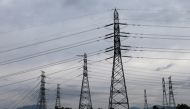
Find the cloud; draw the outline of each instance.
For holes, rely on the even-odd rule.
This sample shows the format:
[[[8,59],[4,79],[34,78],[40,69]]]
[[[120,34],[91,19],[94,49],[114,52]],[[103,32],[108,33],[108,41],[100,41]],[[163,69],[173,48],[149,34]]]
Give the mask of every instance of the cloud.
[[[174,66],[174,65],[175,64],[172,63],[168,64],[168,65],[156,68],[155,71],[162,71],[170,68]]]
[[[33,42],[51,38],[50,35],[55,33],[66,32],[63,35],[77,31],[87,30],[83,28],[86,25],[103,25],[111,21],[112,22],[112,11],[106,11],[107,16],[102,14],[98,16],[95,15],[91,16],[87,16],[79,17],[90,13],[99,12],[103,12],[108,9],[112,10],[115,6],[119,8],[129,9],[129,11],[125,11],[119,10],[120,15],[133,20],[135,24],[138,21],[143,24],[150,23],[168,25],[178,25],[178,20],[185,20],[190,15],[185,12],[189,9],[189,0],[180,1],[176,0],[171,1],[159,0],[116,0],[114,2],[109,0],[35,0],[0,0],[0,32],[9,32],[6,34],[1,34],[1,39],[0,48],[3,49],[11,48],[20,44],[24,45]],[[45,64],[69,58],[85,52],[90,52],[100,50],[113,45],[112,43],[104,41],[102,42],[76,48],[66,50],[49,55],[39,57],[5,66],[1,70],[1,75],[9,74]],[[107,75],[106,72],[111,75],[111,63],[109,67],[104,64],[99,63],[95,65],[89,65],[91,72],[96,71],[95,76],[96,74],[97,78],[94,77],[90,78],[90,85],[93,86],[91,91],[94,106],[107,106],[108,95],[102,95],[109,92],[109,88],[104,88],[104,86],[110,87],[110,84],[101,82],[106,80],[110,83],[110,76]],[[56,41],[38,46],[31,47],[26,49],[19,50],[5,54],[1,54],[0,59],[1,61],[35,53],[46,50],[88,39],[95,36],[99,36],[112,31],[105,29],[103,30],[90,33],[86,33],[73,38],[66,38],[62,40]],[[170,48],[186,48],[190,45],[188,41],[183,43],[178,42],[154,40],[136,39],[129,38],[122,43],[126,45],[126,43],[131,46],[150,46]],[[189,30],[183,29],[181,32],[179,29],[157,28],[139,28],[131,26],[128,26],[125,31],[122,27],[122,31],[128,32],[170,34],[189,35]],[[63,93],[63,98],[64,102],[76,102],[76,106],[78,106],[78,100],[80,92],[81,78],[78,82],[73,80],[68,84],[80,84],[78,85],[71,85],[64,88]],[[128,91],[131,95],[130,102],[135,102],[134,105],[138,104],[143,104],[138,93],[145,88],[145,86],[136,84],[140,81],[144,83],[145,74],[142,78],[138,78],[138,75],[135,71],[130,78],[135,79],[136,83],[135,83],[135,89],[139,91],[134,93],[134,84],[128,87]],[[130,64],[132,66],[141,67],[151,69],[161,65],[167,61],[160,60],[156,61],[148,60],[133,59]],[[155,68],[155,71],[160,71],[168,69],[176,65],[175,69],[179,71],[184,70],[184,72],[188,71],[188,64],[183,61],[181,62],[175,62]],[[139,56],[150,56],[154,57],[158,56],[176,58],[188,58],[190,57],[185,57],[181,54],[175,54],[145,53],[143,52],[139,53],[132,52],[132,56],[138,55]],[[40,75],[37,71],[18,76],[18,78],[1,80],[1,82],[15,82],[23,78],[32,76]],[[51,82],[55,82],[62,81],[66,78],[73,78],[73,75],[65,75],[68,71],[53,76]],[[70,68],[72,64],[64,64],[62,65],[45,69],[49,73],[53,72],[66,67]],[[50,96],[47,96],[51,103],[54,105],[55,99],[55,91],[50,91]],[[26,86],[33,87],[34,84],[23,83],[23,85],[17,85],[21,88],[14,92],[18,92]],[[93,61],[101,60],[106,57],[102,55],[90,59]],[[160,94],[153,92],[152,86],[148,85],[146,87],[149,88],[149,92],[159,96]],[[97,100],[101,100],[107,103],[103,104],[97,105]],[[7,90],[0,89],[2,93],[6,93]],[[25,94],[16,94],[22,98]],[[97,80],[102,79],[98,82],[93,82],[93,80]],[[153,81],[147,77],[147,79],[148,82]],[[77,65],[77,62],[73,62],[72,65]],[[144,22],[147,20],[154,21],[152,22]],[[81,71],[73,71],[75,74]],[[135,101],[136,98],[140,99],[139,101]],[[12,102],[7,99],[7,103]],[[156,103],[153,99],[151,103]],[[22,30],[22,29],[28,27],[28,29]],[[8,94],[6,98],[10,98]],[[131,80],[128,80],[130,85]],[[58,77],[61,79],[54,79]],[[13,89],[15,87],[8,87]],[[97,75],[102,75],[102,77],[98,76]],[[57,37],[56,35],[51,37]],[[0,105],[4,105],[2,102]],[[149,72],[148,76],[151,75]],[[157,76],[155,78],[159,79]],[[106,97],[106,99],[101,99]]]

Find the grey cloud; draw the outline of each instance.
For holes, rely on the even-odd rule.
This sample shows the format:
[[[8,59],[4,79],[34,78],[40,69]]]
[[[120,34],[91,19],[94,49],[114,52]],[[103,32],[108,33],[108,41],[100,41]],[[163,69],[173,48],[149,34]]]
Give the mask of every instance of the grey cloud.
[[[174,66],[174,65],[175,64],[171,63],[165,66],[156,68],[155,71],[160,71],[168,69]]]
[[[98,1],[90,0],[65,0],[64,5],[66,6],[70,6],[83,8],[88,7],[94,5],[95,6],[97,2]]]
[[[4,38],[1,34],[1,48],[6,49],[8,45],[14,43],[19,44],[16,42],[22,42],[23,45],[31,42],[25,42],[26,40],[35,41],[47,38],[48,40],[48,35],[62,31],[70,30],[69,33],[73,33],[73,27],[80,27],[78,31],[82,30],[82,26],[93,23],[98,23],[95,21],[90,22],[88,16],[85,20],[81,20],[79,16],[84,15],[89,12],[100,11],[98,12],[104,11],[107,9],[112,9],[116,6],[119,8],[130,9],[138,10],[137,11],[119,11],[121,16],[126,14],[126,19],[128,18],[140,20],[142,24],[147,23],[151,23],[160,24],[161,21],[165,21],[163,25],[169,25],[169,23],[175,25],[179,20],[183,20],[189,17],[187,10],[189,10],[189,0],[180,1],[178,0],[169,1],[161,0],[162,1],[154,0],[115,0],[115,2],[108,0],[3,0],[8,2],[3,7],[0,3],[0,32],[4,32],[14,30],[20,28],[19,32],[14,32],[11,34],[4,35]],[[59,53],[45,56],[22,62],[16,63],[11,65],[7,65],[3,70],[1,67],[1,75],[7,73],[11,73],[20,70],[32,68],[32,67],[64,59],[78,54],[82,54],[83,51],[90,52],[102,49],[110,46],[113,44],[104,42],[100,43],[91,46],[87,45],[82,47],[69,50]],[[0,56],[0,60],[6,60],[11,58],[18,57],[25,55],[60,46],[64,44],[76,42],[80,39],[84,40],[92,36],[104,35],[102,31],[97,31],[90,34],[88,33],[84,35],[79,35],[75,38],[70,38],[49,43],[42,46],[37,46],[22,50],[5,54]],[[177,44],[179,48],[184,48],[189,46],[189,42],[179,43],[167,41],[167,42],[157,40],[155,41],[151,41],[134,39],[134,40],[128,39],[133,43],[126,43],[132,46],[137,46],[135,45],[144,46],[150,46],[175,48]],[[63,92],[63,100],[70,102],[71,101],[77,101],[80,93],[80,86],[71,85],[64,88],[62,92]],[[104,88],[105,83],[97,86],[99,86],[99,88],[92,86],[92,95],[94,96],[99,95],[103,96],[102,90],[109,93],[109,88]],[[133,27],[135,32],[143,33],[144,31],[148,33],[154,32],[161,33],[162,29],[142,28],[138,29]],[[48,92],[48,98],[53,104],[55,101],[55,91],[50,91],[52,92]],[[167,34],[179,34],[188,35],[188,32],[182,31],[181,33],[178,31],[171,31],[168,29],[163,30],[169,33]],[[160,71],[173,67],[175,65],[172,63],[155,69],[155,70]],[[29,29],[26,31],[22,31],[23,28],[32,26],[39,28],[37,29]],[[67,19],[73,18],[74,16],[76,17],[75,22],[63,22]],[[144,86],[140,86],[139,87],[137,83],[136,89],[144,90]],[[154,20],[154,22],[144,22],[146,19],[150,20]],[[104,22],[108,21],[108,19],[100,18]],[[20,85],[20,89],[15,91],[22,90],[24,86]],[[112,15],[110,11],[110,16],[107,16],[112,20]],[[129,92],[132,91],[131,94],[135,94],[134,90],[129,90]],[[125,30],[131,32],[130,27]],[[110,30],[106,31],[104,30],[105,33],[110,32]],[[159,54],[155,56],[166,56]],[[46,25],[44,24],[56,24],[54,25]],[[39,25],[43,25],[44,27],[39,27]],[[137,55],[146,55],[140,53]],[[12,68],[14,67],[18,68],[15,70]],[[96,106],[96,102],[93,103],[95,107]],[[133,97],[130,102],[134,101]],[[172,57],[174,55],[168,55]],[[27,86],[33,86],[27,84]],[[150,87],[150,93],[152,90]],[[5,82],[8,80],[4,81],[1,82]],[[138,101],[141,103],[141,100]],[[92,16],[95,18],[96,16]],[[136,21],[133,23],[137,23]],[[134,53],[132,56],[136,54]],[[156,61],[153,62],[157,63]],[[65,66],[66,64],[62,65]],[[152,69],[153,67],[149,68]]]

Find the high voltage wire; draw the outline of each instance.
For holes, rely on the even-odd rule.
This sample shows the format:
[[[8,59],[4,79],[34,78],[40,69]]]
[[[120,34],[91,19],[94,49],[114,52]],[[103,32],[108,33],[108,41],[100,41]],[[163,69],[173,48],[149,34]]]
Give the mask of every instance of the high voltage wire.
[[[160,77],[160,78],[164,75],[157,75],[153,74],[155,75],[150,75],[150,72],[148,76],[147,73],[148,72],[138,71],[127,69],[125,69],[128,73],[127,73],[125,73],[128,79],[128,77],[130,77],[134,78],[143,79],[154,80],[155,82],[155,79],[151,79],[151,78],[155,78],[156,76],[156,78]],[[97,76],[98,75],[104,76],[108,77],[108,74],[103,74],[99,72],[106,72],[104,71],[108,72],[112,72],[111,71],[105,70],[101,68],[97,67],[95,69],[99,71],[92,71],[94,73],[95,72]],[[139,72],[144,74],[141,74],[129,73],[130,72],[132,71],[133,72]],[[186,75],[181,75],[181,77],[185,78],[183,77],[187,77],[187,75],[185,76]],[[179,79],[180,80],[175,82],[179,82],[183,80]],[[161,79],[159,80],[156,79],[156,81],[161,81]],[[178,74],[177,77],[180,77]],[[111,75],[110,73],[109,77]],[[91,75],[90,73],[89,75]],[[141,77],[138,77],[139,76]]]
[[[1,87],[3,87],[13,85],[20,83],[21,83],[32,80],[36,79],[40,76],[36,77],[28,79],[27,79],[20,81],[15,82],[3,85],[0,86]]]
[[[85,33],[96,30],[103,28],[105,27],[103,25],[102,27],[98,27],[86,30],[81,31],[79,32],[73,33],[66,35],[65,35],[58,37],[45,40],[37,42],[31,43],[32,44],[27,44],[22,46],[16,47],[9,49],[1,51],[0,52],[0,53],[4,53],[16,50],[28,47],[39,45],[45,43],[46,43],[57,40],[62,39],[68,37],[70,37],[84,33]]]
[[[136,70],[137,69],[141,70],[139,71],[146,70],[144,71],[154,72],[152,71],[157,72],[169,72],[172,73],[170,72],[180,74],[182,73],[183,75],[186,74],[190,74],[188,73],[183,72],[169,71],[166,70],[162,71],[158,71],[150,69],[144,68],[135,67],[131,66],[128,66],[128,68],[130,68],[131,70],[131,68]]]
[[[0,87],[4,87],[17,84],[20,83],[21,83],[35,79],[36,79],[40,76],[36,76],[38,77],[35,77],[23,80],[11,83],[0,86]],[[69,68],[57,71],[56,71],[52,73],[48,73],[47,76],[51,76],[58,73],[65,71],[71,70],[76,68],[80,68],[82,66],[76,66]],[[96,63],[104,60],[97,60],[99,61],[90,62],[92,63]],[[81,74],[80,75],[81,77]],[[77,76],[78,78],[78,75]]]
[[[179,78],[180,75],[179,74],[190,74],[188,73],[180,72],[172,71],[164,71],[166,70],[162,71],[150,70],[148,68],[147,71],[150,71],[148,72],[145,72],[141,70],[145,70],[147,69],[143,69],[145,68],[133,67],[127,66],[127,69],[124,70],[128,71],[137,72],[141,72],[145,74],[141,76],[151,76],[151,77],[154,76],[155,78],[156,74],[155,77],[153,74],[152,76],[150,75],[145,75],[146,73],[150,74],[150,72],[166,72],[170,72],[171,73],[172,72],[172,74],[178,75]],[[104,64],[99,65],[101,64],[95,64],[97,65],[93,65],[97,67],[94,67],[95,71],[93,69],[92,73],[93,72],[97,71],[95,72],[97,73],[101,72],[97,69],[100,69],[101,71],[112,72],[109,70],[105,69],[105,68],[109,67]],[[136,74],[127,73],[126,74],[130,76],[130,75],[134,75]],[[187,75],[185,75],[183,76],[181,75],[182,77],[187,77]],[[136,70],[134,70],[130,70],[131,68],[134,69]],[[140,71],[137,70],[138,68]],[[160,76],[162,75],[157,75],[159,76]]]
[[[22,99],[24,100],[26,97],[27,96],[30,94],[26,94]],[[75,79],[73,78],[79,77],[79,75],[75,76],[77,77],[71,78],[69,79]],[[34,89],[33,87],[32,89]],[[81,77],[81,74],[80,75]],[[39,84],[38,83],[38,85],[39,85]],[[35,85],[35,87],[36,87],[36,86]],[[30,92],[31,94],[31,91]],[[20,101],[19,100],[19,102],[20,102]]]
[[[190,38],[190,36],[178,35],[172,35],[166,34],[162,34],[148,33],[128,33],[131,34],[138,35],[142,35],[155,36],[163,36],[176,37],[181,37],[179,38],[183,37],[187,37]]]
[[[11,83],[3,85],[0,86],[0,87],[4,87],[17,84],[20,83],[21,83],[32,80],[36,79],[41,76],[36,76],[38,77],[35,77],[23,80]],[[74,66],[76,67],[72,67],[67,69],[60,70],[46,75],[50,76],[55,74],[58,73],[65,71],[67,71],[75,68],[79,68],[79,66]]]
[[[68,19],[63,19],[65,20],[61,22],[64,22],[70,20],[72,20],[82,18],[88,16],[92,16],[100,14],[107,12],[108,12],[108,10],[104,10],[104,12],[102,12],[102,9],[100,13],[94,12],[88,13],[84,15],[81,15],[73,17]],[[41,25],[32,26],[20,29],[10,31],[4,32],[0,32],[0,34],[3,34],[12,32],[20,30],[22,30],[22,31],[27,29],[34,28],[41,26],[43,24],[39,24]],[[46,23],[45,25],[47,25]],[[44,27],[44,24],[43,25]]]
[[[130,56],[122,56],[125,57],[131,58],[144,59],[153,59],[166,60],[172,60],[185,61],[190,61],[190,59],[184,59],[170,58],[164,58],[150,57],[144,57]]]
[[[176,77],[187,77],[187,75],[178,75],[181,74],[190,74],[188,73],[181,72],[169,71],[162,71],[148,70],[149,72],[142,71],[143,70],[145,70],[137,67],[134,68],[135,70],[131,70],[130,71],[131,67],[127,66],[127,69],[124,70],[128,71],[137,72],[141,72],[144,74],[140,76],[157,77],[162,75],[146,75],[147,73],[150,74],[150,72],[173,72],[172,73],[173,76],[174,74],[178,76]],[[108,67],[107,65],[103,64],[99,65],[101,64],[97,64],[95,66],[97,67],[94,68],[95,70],[96,71],[92,70],[94,71],[89,70],[92,72],[96,72],[96,74],[100,72],[101,71],[112,72],[110,70],[104,69]],[[139,74],[138,75],[133,73],[125,73],[129,76],[134,75],[138,76]],[[136,70],[139,69],[140,71]],[[133,67],[131,68],[133,69]]]
[[[189,41],[190,39],[190,38],[173,38],[159,37],[155,37],[141,36],[129,36],[127,37],[135,38],[148,39],[157,39],[170,40],[177,40],[180,41],[178,40]]]
[[[178,53],[190,53],[190,52],[176,51],[170,51],[156,50],[151,50],[139,49],[140,50],[136,49],[130,49],[130,51],[134,51],[145,52],[143,51],[148,52],[165,52]]]
[[[104,68],[109,67],[104,65],[106,64],[101,64],[99,67],[99,64],[98,64],[94,65],[97,67],[95,67],[97,74],[98,73],[101,71],[97,70],[99,71],[96,70],[102,68],[101,69],[101,70],[102,72],[102,70],[108,72],[112,72]],[[157,72],[172,72],[172,76],[173,75],[178,75],[177,78],[178,77],[187,77],[187,75],[181,76],[183,75],[179,75],[180,74],[183,73],[181,74],[185,74],[184,72],[177,72],[177,74],[176,73],[175,71],[160,71],[151,70],[152,73],[152,71]],[[142,70],[140,69],[140,71],[134,71],[137,72],[142,72]],[[135,69],[139,69],[138,67],[135,67]],[[127,71],[131,71],[132,70],[127,69]],[[147,76],[145,74],[141,76]],[[143,72],[144,73],[149,73],[147,72]],[[133,69],[132,72],[134,72]],[[154,78],[156,76],[155,74]],[[96,71],[91,71],[94,72]],[[186,75],[187,74],[189,73],[186,73]],[[126,67],[128,68],[128,66]],[[133,73],[132,75],[134,75]],[[148,76],[150,76],[149,74]],[[98,68],[97,66],[98,65]],[[129,66],[129,68],[130,68],[130,67]],[[105,69],[102,69],[103,68]],[[149,71],[150,71],[150,70],[149,69]],[[127,74],[128,76],[128,73]],[[129,74],[129,76],[130,76],[130,75]],[[153,75],[152,74],[152,76],[153,76]],[[159,76],[160,76],[160,75],[159,74]],[[173,73],[174,72],[174,74]]]
[[[55,62],[40,66],[32,68],[27,70],[16,72],[14,73],[1,76],[0,75],[0,79],[6,78],[12,76],[14,76],[29,72],[37,70],[44,68],[50,67],[61,64],[69,62],[79,60],[77,59],[82,59],[78,57],[74,57],[72,58],[71,58],[59,61]],[[99,51],[97,51],[89,53],[90,54],[89,57],[92,56],[98,55],[102,52],[101,51],[100,49]]]
[[[127,21],[125,20],[130,21],[136,21],[145,22],[143,21],[148,22],[168,22],[167,20],[157,19],[120,19],[123,20]],[[190,22],[190,21],[186,20],[174,20],[169,22],[175,22],[181,23]]]
[[[2,86],[0,86],[1,87],[12,85],[16,84],[27,81],[27,80],[31,80],[29,79],[21,81],[20,81],[9,84]],[[58,71],[48,74],[46,75],[52,75],[56,73],[60,73],[58,72],[69,70],[74,68],[76,67],[73,67],[71,68]],[[83,74],[80,74],[74,77],[75,78],[70,78],[70,79],[64,81],[64,83],[68,81],[69,80],[69,81],[78,77],[82,75]],[[94,63],[100,62],[102,60],[93,62]],[[33,79],[32,77],[31,79]]]
[[[168,59],[168,60],[172,60],[167,58],[133,57],[133,56],[124,56],[124,57],[130,57],[130,58]],[[104,79],[105,76],[104,77],[100,77],[98,76],[99,79],[101,79],[101,78]],[[57,73],[62,72],[63,70],[57,71]],[[81,76],[81,74],[79,75],[75,76],[78,77]],[[187,59],[180,59],[180,60],[187,60]],[[151,83],[147,85],[153,85]],[[74,59],[73,60],[77,60],[76,58]],[[179,59],[175,59],[175,60],[179,60]],[[38,68],[40,69],[39,67],[37,67],[37,70]],[[178,40],[178,39],[175,39],[175,40]],[[61,61],[61,64],[63,61]],[[1,80],[2,77],[0,77]],[[172,59],[173,61],[174,59]],[[190,59],[188,59],[189,61]],[[105,78],[106,80],[107,78]],[[10,86],[8,85],[8,86]],[[165,26],[164,26],[165,27]],[[190,28],[190,27],[189,28]],[[189,40],[190,40],[190,39]],[[12,50],[11,50],[12,51]],[[8,51],[9,52],[9,51]],[[1,53],[1,52],[0,52]],[[71,59],[72,60],[72,59]],[[53,65],[54,65],[54,64]],[[56,65],[57,65],[57,64]],[[33,70],[32,70],[33,71]],[[55,73],[55,72],[54,73]],[[52,73],[53,74],[53,73]],[[6,76],[6,75],[5,75]],[[10,75],[9,75],[10,76]],[[23,80],[24,81],[24,80]],[[136,81],[136,80],[135,80]],[[156,81],[155,81],[156,82]],[[134,83],[135,84],[135,83]],[[1,86],[0,87],[1,87]]]
[[[33,92],[34,91],[34,93],[38,92],[34,90],[40,85],[39,84],[38,82],[37,85],[33,86],[35,87],[33,88],[28,92],[27,93],[25,89],[25,93],[24,96],[20,99],[22,100],[16,100],[18,101],[13,104],[10,106],[14,106],[11,108],[16,108],[19,107],[17,106],[21,104],[19,103],[24,103],[22,102],[26,100],[25,99],[31,95],[33,95],[32,91]]]
[[[14,73],[1,76],[0,75],[0,79],[6,78],[9,77],[18,75],[29,72],[44,68],[45,68],[57,65],[69,62],[77,60],[79,58],[74,57],[76,58],[72,58],[64,60],[63,60],[48,64],[36,67],[26,70],[17,72]]]
[[[149,75],[151,71],[152,72],[175,72],[173,71],[161,71],[149,70],[149,72],[143,72],[142,70],[144,69],[140,69],[137,67],[135,67],[135,71],[134,70],[130,70],[131,68],[127,66],[127,68],[130,68],[128,69],[124,69],[127,71],[132,72],[140,72],[144,74],[142,75],[139,74],[137,75],[133,73],[125,73],[129,76],[134,76],[134,75],[138,76],[141,75],[139,76],[152,77],[161,77],[161,75]],[[100,66],[93,68],[97,70],[93,71],[95,70],[91,71],[90,69],[91,72],[96,72],[98,75],[98,73],[103,71],[103,72],[107,71],[105,72],[112,72],[104,68],[108,67],[109,66],[105,66],[103,63],[103,65],[101,64]],[[171,74],[174,76],[180,77],[184,77],[182,78],[189,76],[187,75],[178,75],[181,74],[185,74],[182,72],[178,72],[176,75],[176,72]],[[141,70],[140,71],[136,70],[137,69]],[[97,66],[97,65],[98,64],[94,65]],[[181,78],[180,81],[182,80]],[[148,75],[146,74],[148,73]],[[103,68],[105,69],[102,69]]]
[[[179,48],[181,49],[173,48],[168,48],[154,47],[140,47],[134,46],[130,46],[130,48],[137,48],[150,49],[159,49],[163,50],[161,49],[166,50],[175,50],[179,51],[177,50],[182,51],[190,51],[190,49],[185,49]]]
[[[93,38],[86,40],[71,44],[55,48],[43,51],[33,54],[28,55],[21,57],[11,59],[3,61],[0,62],[0,65],[5,65],[13,63],[22,61],[33,58],[41,56],[50,54],[52,53],[61,52],[61,51],[73,48],[78,47],[85,45],[90,44],[101,41],[102,40],[104,40],[100,38],[102,37],[97,37],[99,38]]]
[[[145,82],[149,82],[153,80],[154,80],[154,81],[150,83],[161,83],[161,79],[159,80],[152,79],[144,78],[134,77],[128,78],[129,75],[125,78],[129,79],[126,81],[132,81],[130,80],[134,81],[132,80],[138,81],[142,81],[143,80]],[[93,79],[94,76],[100,78],[107,79],[108,81],[110,80],[106,78],[108,78],[106,75],[102,76],[104,75],[99,76],[101,75],[91,75],[88,77],[92,77]],[[132,78],[132,79],[131,80],[131,78]]]
[[[157,9],[152,10],[152,8],[150,9],[144,9],[146,8],[142,9],[144,8],[140,9],[132,9],[126,8],[128,9],[124,8],[117,9],[120,11],[120,10],[123,11],[142,11],[149,12],[153,12],[157,11],[158,12],[163,11],[163,10]],[[190,10],[177,9],[177,10],[174,11],[189,12],[190,12]],[[172,12],[175,10],[165,10],[166,11],[172,11]]]
[[[128,72],[128,73],[125,73],[126,74],[126,78],[132,77],[131,78],[143,79],[147,80],[146,79],[148,80],[155,81],[161,81],[161,79],[160,80],[156,79],[151,79],[154,78],[158,78],[158,77],[162,78],[164,75],[148,75],[147,72],[140,71],[136,71],[127,69],[128,70],[124,70]],[[108,77],[108,74],[100,74],[100,72],[106,72],[103,70],[99,68],[95,68],[98,69],[99,69],[99,71],[93,71],[93,74],[95,72],[97,75],[102,76],[102,75]],[[180,82],[185,80],[187,79],[180,79],[179,77],[185,78],[183,77],[188,77],[188,75],[184,76],[180,75],[182,76],[176,75],[171,75],[177,77],[178,79],[173,82]],[[142,74],[134,74],[136,73],[144,73]],[[108,72],[110,73],[112,71],[105,71]],[[130,74],[129,72],[133,72],[131,73]],[[189,80],[188,82],[190,82]]]
[[[190,29],[190,27],[186,26],[175,26],[161,25],[155,25],[141,24],[128,24],[126,25],[135,26],[139,26],[152,27],[159,27],[172,28],[177,28],[186,29],[184,28],[189,29]]]
[[[142,81],[139,82],[139,81],[137,81],[138,79],[135,80],[135,82],[134,81],[128,81],[128,80],[126,80],[127,81],[127,83],[133,83],[133,85],[138,83],[138,84],[142,84],[142,85],[156,85],[156,84],[159,84],[160,86],[161,82],[156,82],[156,84],[154,82],[153,83],[151,82],[151,83],[142,83]],[[96,77],[96,79],[105,80],[105,81],[109,81],[107,78],[100,78],[100,77]],[[150,82],[150,81],[147,81],[147,82]],[[160,83],[160,84],[159,83]]]
[[[147,84],[143,84],[146,85],[147,85]],[[148,85],[149,85],[150,84],[148,84]]]

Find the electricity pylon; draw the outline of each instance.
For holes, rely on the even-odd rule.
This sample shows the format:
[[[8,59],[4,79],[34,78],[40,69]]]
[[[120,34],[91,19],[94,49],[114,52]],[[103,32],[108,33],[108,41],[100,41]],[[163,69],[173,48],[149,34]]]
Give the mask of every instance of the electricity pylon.
[[[167,106],[168,108],[168,104],[166,91],[165,80],[163,76],[162,80],[162,84],[163,94],[163,100],[162,104],[164,109],[166,109]]]
[[[144,109],[148,109],[148,105],[147,98],[146,89],[144,89]]]
[[[172,83],[171,76],[167,79],[169,79],[169,107],[172,108],[176,109],[175,99],[174,96]]]
[[[60,84],[57,84],[57,89],[56,100],[55,109],[61,109],[61,105],[60,96]]]
[[[41,83],[39,96],[38,105],[37,103],[38,109],[47,109],[46,97],[46,93],[45,82],[46,84],[45,80],[46,76],[45,77],[45,72],[44,71],[40,71],[42,72],[41,77]]]
[[[90,90],[88,78],[88,74],[87,63],[87,55],[88,54],[84,53],[84,61],[83,72],[83,76],[81,90],[80,98],[79,105],[79,109],[92,109],[92,105],[91,98]]]
[[[113,25],[114,27],[114,33],[112,33],[105,36],[110,36],[105,39],[107,39],[113,37],[114,41],[114,46],[109,48],[108,47],[106,52],[112,51],[112,50],[114,51],[113,64],[112,70],[111,83],[110,89],[109,104],[108,108],[111,109],[129,109],[129,103],[128,99],[127,90],[126,86],[124,73],[122,61],[121,51],[120,32],[120,24],[124,24],[123,23],[119,23],[119,15],[116,9],[114,11],[114,23],[112,24],[106,25],[106,27]]]

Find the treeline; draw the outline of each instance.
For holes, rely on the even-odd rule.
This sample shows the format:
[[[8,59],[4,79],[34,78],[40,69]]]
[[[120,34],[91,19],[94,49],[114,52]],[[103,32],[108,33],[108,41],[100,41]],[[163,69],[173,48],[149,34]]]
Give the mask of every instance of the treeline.
[[[177,109],[190,109],[190,105],[189,107],[187,104],[178,104],[176,108]],[[176,109],[172,107],[166,107],[164,108],[163,106],[155,105],[154,104],[153,109]]]
[[[184,104],[178,104],[176,108],[179,109],[190,109],[190,107],[188,105]]]

